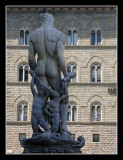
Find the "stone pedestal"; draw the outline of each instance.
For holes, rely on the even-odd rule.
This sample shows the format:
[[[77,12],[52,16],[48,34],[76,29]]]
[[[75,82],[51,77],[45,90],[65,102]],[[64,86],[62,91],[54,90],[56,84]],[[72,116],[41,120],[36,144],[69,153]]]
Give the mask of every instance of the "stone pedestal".
[[[80,149],[84,146],[85,142],[84,138],[81,136],[78,137],[77,141],[72,140],[68,134],[66,133],[62,134],[56,133],[42,133],[44,134],[39,134],[35,136],[31,136],[33,137],[31,138],[26,139],[26,138],[21,141],[21,146],[24,147],[24,152],[22,153],[78,153],[82,154],[82,151]]]
[[[33,145],[35,146],[31,146],[31,147],[27,149],[25,148],[23,153],[82,153],[80,150],[80,148],[77,148],[65,145],[61,146],[62,145]]]

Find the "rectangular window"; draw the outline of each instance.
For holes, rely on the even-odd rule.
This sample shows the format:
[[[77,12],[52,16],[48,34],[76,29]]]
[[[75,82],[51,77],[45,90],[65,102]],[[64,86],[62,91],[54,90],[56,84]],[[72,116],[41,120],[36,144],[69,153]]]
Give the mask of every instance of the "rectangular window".
[[[26,138],[26,133],[19,133],[19,141],[20,141],[25,138]]]
[[[75,134],[71,134],[71,139],[75,141]]]
[[[98,134],[93,134],[93,142],[99,142],[100,140],[100,135]]]

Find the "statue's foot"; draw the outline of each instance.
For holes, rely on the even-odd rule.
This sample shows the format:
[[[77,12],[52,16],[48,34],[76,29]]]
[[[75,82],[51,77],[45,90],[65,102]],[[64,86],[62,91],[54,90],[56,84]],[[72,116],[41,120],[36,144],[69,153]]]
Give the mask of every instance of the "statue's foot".
[[[62,132],[66,132],[71,135],[72,134],[68,129],[64,127],[64,129],[62,126],[61,130]]]

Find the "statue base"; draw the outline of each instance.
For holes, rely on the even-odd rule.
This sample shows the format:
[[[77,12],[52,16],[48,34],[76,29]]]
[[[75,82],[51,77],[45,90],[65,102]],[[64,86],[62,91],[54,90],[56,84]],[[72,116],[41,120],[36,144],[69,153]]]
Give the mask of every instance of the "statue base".
[[[82,154],[82,151],[80,149],[84,146],[85,142],[84,137],[80,136],[78,137],[77,141],[72,140],[70,136],[70,135],[65,132],[61,134],[59,133],[49,133],[44,132],[37,135],[33,135],[32,138],[24,139],[20,141],[21,145],[24,149],[24,152],[22,153],[78,153]]]

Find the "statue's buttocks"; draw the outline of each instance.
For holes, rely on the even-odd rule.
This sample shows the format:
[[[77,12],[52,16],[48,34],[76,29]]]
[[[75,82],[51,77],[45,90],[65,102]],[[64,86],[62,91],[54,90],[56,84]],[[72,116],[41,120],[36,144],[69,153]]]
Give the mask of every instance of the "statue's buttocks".
[[[38,55],[37,66],[36,64],[35,73],[39,76],[46,76],[50,78],[54,78],[58,76],[58,72],[59,68],[58,69],[57,52],[57,41],[59,40],[61,32],[49,26],[44,26],[43,24],[43,26],[39,28],[32,33],[30,37],[30,39],[32,42],[35,49],[35,51]]]

